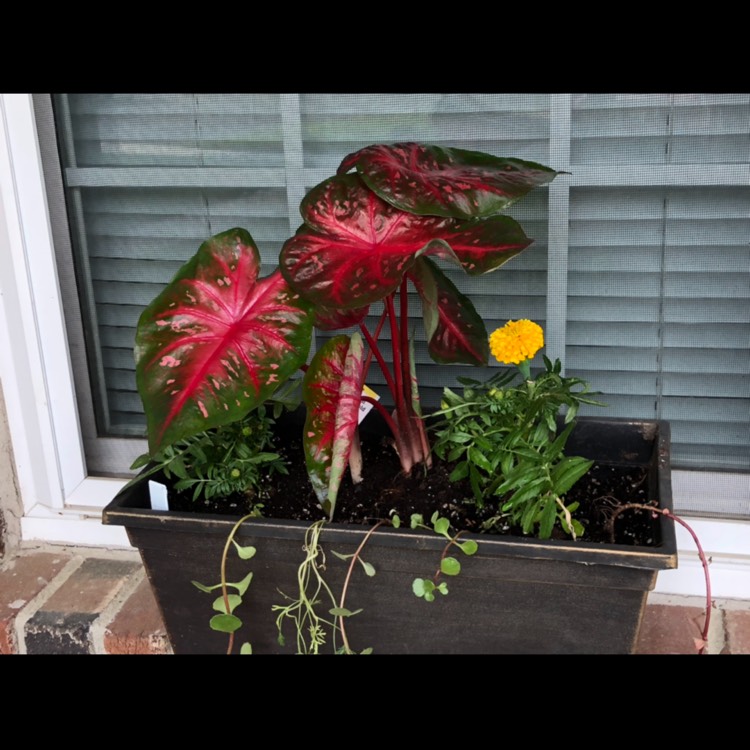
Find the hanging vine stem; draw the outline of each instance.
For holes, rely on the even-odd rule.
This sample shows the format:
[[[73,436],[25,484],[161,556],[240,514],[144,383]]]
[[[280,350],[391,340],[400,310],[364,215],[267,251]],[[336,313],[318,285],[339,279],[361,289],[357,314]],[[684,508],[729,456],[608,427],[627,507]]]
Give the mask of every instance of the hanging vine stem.
[[[372,534],[381,526],[385,524],[390,525],[390,521],[383,519],[378,522],[368,531],[352,557],[349,566],[342,590],[339,607],[341,609],[345,609],[345,600],[349,584],[355,564],[359,560],[361,552]],[[343,643],[347,653],[351,653],[351,649],[347,638],[343,616],[339,616],[339,626]]]
[[[442,562],[447,556],[448,552],[453,545],[457,546],[457,541],[460,536],[466,532],[465,530],[461,530],[446,544],[442,552],[438,566],[438,568],[433,578],[433,582],[437,583],[442,573]]]
[[[621,513],[627,510],[647,510],[655,515],[660,514],[681,525],[689,532],[697,548],[704,571],[706,587],[706,612],[704,626],[701,636],[702,645],[698,652],[699,656],[704,654],[708,636],[712,603],[711,598],[711,587],[708,562],[697,535],[688,523],[665,508],[661,509],[651,505],[635,503],[629,503],[621,506],[613,513],[607,525],[610,535],[610,540],[614,544],[614,522]]]
[[[225,611],[228,615],[231,611],[228,596],[226,573],[226,566],[228,554],[231,545],[237,532],[243,523],[255,515],[251,513],[244,516],[237,521],[227,538],[222,555],[221,562],[221,590],[224,602]],[[234,632],[230,632],[228,642],[227,655],[231,655],[234,643]]]

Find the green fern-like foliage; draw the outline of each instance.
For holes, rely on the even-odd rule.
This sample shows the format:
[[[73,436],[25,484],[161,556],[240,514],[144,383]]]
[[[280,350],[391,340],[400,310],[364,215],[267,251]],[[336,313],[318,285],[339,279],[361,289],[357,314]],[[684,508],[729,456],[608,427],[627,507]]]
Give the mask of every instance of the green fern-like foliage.
[[[135,469],[152,462],[152,467],[148,475],[161,470],[167,480],[172,480],[175,491],[191,491],[193,500],[218,498],[241,494],[255,501],[262,499],[262,486],[265,479],[274,474],[288,474],[286,462],[274,447],[274,418],[265,406],[260,406],[238,421],[200,433],[172,445],[152,456],[145,454],[137,459],[131,468]]]
[[[509,524],[520,526],[524,533],[535,533],[541,538],[549,538],[557,520],[565,532],[575,538],[583,533],[583,526],[571,516],[578,504],[565,504],[564,496],[594,463],[580,457],[565,456],[564,448],[580,403],[602,405],[592,399],[587,383],[581,379],[562,376],[560,362],[551,363],[545,356],[545,369],[533,379],[521,379],[521,383],[513,384],[519,373],[511,371],[499,373],[485,383],[467,378],[458,379],[465,387],[462,395],[445,388],[440,411],[435,414],[443,418],[436,425],[434,450],[441,459],[456,463],[450,478],[455,482],[468,478],[473,495],[471,500],[481,507],[491,503],[498,511],[488,526]],[[557,416],[563,407],[567,409],[564,421],[566,427],[558,434]]]

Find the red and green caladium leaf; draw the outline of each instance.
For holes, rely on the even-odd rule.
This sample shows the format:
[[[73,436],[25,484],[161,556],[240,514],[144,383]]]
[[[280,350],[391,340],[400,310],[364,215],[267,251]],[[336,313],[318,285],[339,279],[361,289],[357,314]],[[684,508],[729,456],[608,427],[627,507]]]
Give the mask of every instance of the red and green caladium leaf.
[[[322,307],[316,308],[314,312],[314,326],[320,330],[329,331],[352,327],[357,325],[365,319],[369,310],[369,305],[349,310],[335,309],[330,309]]]
[[[330,308],[350,309],[364,307],[394,292],[418,256],[430,254],[448,258],[461,264],[469,274],[478,274],[493,270],[527,247],[531,242],[517,222],[505,215],[470,221],[431,216],[420,216],[397,209],[379,198],[355,175],[346,175],[326,180],[308,193],[300,207],[305,224],[282,248],[280,259],[281,272],[292,287],[314,304]]]
[[[314,489],[323,509],[333,517],[339,486],[349,459],[352,443],[358,424],[358,418],[364,375],[364,347],[361,337],[355,333],[350,337],[343,335],[332,338],[317,352],[305,375],[303,383],[303,399],[307,409],[303,440],[307,469]]]
[[[434,361],[442,364],[461,363],[486,366],[489,354],[488,335],[483,321],[468,298],[461,293],[444,273],[429,258],[423,257],[417,260],[408,276],[413,283],[423,301],[423,312],[429,352]]]
[[[136,336],[136,378],[148,421],[149,449],[152,454],[172,443],[207,429],[235,421],[269,397],[306,359],[310,347],[313,317],[309,304],[290,288],[278,271],[266,278],[258,280],[260,257],[256,246],[248,232],[242,229],[232,229],[215,236],[202,244],[195,256],[183,266],[172,281],[141,315]]]
[[[338,174],[343,174],[355,167],[370,188],[390,204],[400,209],[418,214],[460,218],[467,219],[492,215],[506,209],[535,187],[551,182],[560,173],[540,164],[513,158],[501,158],[479,152],[415,143],[400,143],[391,145],[379,144],[369,146],[345,157],[338,170]]]

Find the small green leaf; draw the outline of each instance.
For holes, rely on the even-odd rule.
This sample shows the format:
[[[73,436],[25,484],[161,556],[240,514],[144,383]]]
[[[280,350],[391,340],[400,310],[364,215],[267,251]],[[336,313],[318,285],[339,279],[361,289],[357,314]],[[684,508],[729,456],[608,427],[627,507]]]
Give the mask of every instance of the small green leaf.
[[[417,597],[423,597],[425,593],[425,585],[424,587],[425,580],[421,578],[416,578],[413,582],[412,586],[413,592]]]
[[[350,558],[354,557],[355,553],[353,553],[346,555],[337,552],[332,550],[332,554],[338,558],[345,561],[350,559]]]
[[[238,554],[241,559],[246,560],[251,559],[256,553],[256,548],[252,546],[241,546],[233,539],[233,543]]]
[[[468,476],[469,471],[469,467],[467,461],[463,461],[458,464],[449,476],[449,481],[453,482],[457,482],[463,479]]]
[[[473,446],[468,449],[468,455],[469,459],[473,464],[491,474],[492,472],[492,467],[489,461],[481,451]]]
[[[550,538],[556,516],[556,509],[557,505],[553,497],[548,497],[545,502],[541,515],[539,533],[539,539],[546,539]]]
[[[457,376],[456,379],[459,383],[465,386],[473,387],[477,387],[482,385],[481,381],[464,376]]]
[[[212,617],[209,623],[212,629],[221,632],[232,633],[238,630],[242,625],[242,621],[236,616],[229,614],[220,614]]]
[[[376,575],[376,571],[373,565],[359,558],[359,560],[362,565],[367,576],[372,577]]]
[[[446,557],[441,560],[440,566],[441,572],[447,575],[454,576],[460,574],[461,566],[457,559],[452,557]]]
[[[213,609],[219,612],[226,614],[231,614],[234,610],[242,601],[241,596],[236,594],[228,594],[229,606],[229,613],[227,613],[223,596],[218,597],[213,603]]]
[[[360,655],[369,655],[373,653],[373,648],[371,647],[367,647],[369,648],[366,648],[360,652]]]
[[[243,655],[251,655],[252,653],[252,647],[250,643],[246,642],[244,643],[243,643],[240,650],[240,654]]]
[[[399,528],[401,524],[401,522],[400,517],[396,514],[394,514],[391,519],[391,521],[393,528]]]
[[[357,614],[363,611],[362,609],[358,609],[354,611],[352,611],[346,608],[334,607],[329,610],[330,614],[337,617],[349,617]]]
[[[446,460],[450,462],[458,460],[465,452],[465,447],[461,446],[457,446],[449,452]]]
[[[437,585],[437,589],[444,596],[448,594],[448,587],[446,582],[442,582],[438,587]]]
[[[580,457],[569,457],[564,459],[558,465],[553,473],[553,479],[555,490],[558,495],[563,495],[569,491],[578,480],[586,474],[593,465],[593,461],[584,459]]]
[[[478,545],[476,541],[472,540],[467,540],[463,542],[456,542],[457,546],[467,555],[474,555],[478,549]]]
[[[183,479],[189,479],[184,463],[181,457],[175,457],[170,463],[169,468],[178,478]]]
[[[150,460],[150,457],[148,453],[141,455],[135,459],[135,461],[131,464],[130,469],[133,470],[140,468],[148,464]]]
[[[244,595],[247,590],[249,586],[253,576],[251,571],[242,581],[235,583],[227,583],[228,586],[232,586],[237,590],[240,595]]]
[[[443,517],[433,518],[433,527],[436,533],[443,535],[448,535],[450,527],[450,522],[448,518]]]
[[[480,449],[486,453],[490,453],[494,450],[494,446],[490,440],[480,435],[475,435],[475,443],[478,449]],[[481,416],[489,416],[483,413]],[[471,449],[469,449],[469,453],[471,457]]]
[[[192,581],[190,582],[200,590],[204,592],[209,593],[217,589],[221,588],[221,583],[211,586],[207,586],[197,581]]]
[[[411,515],[410,520],[410,528],[415,529],[424,523],[422,514],[415,513]]]

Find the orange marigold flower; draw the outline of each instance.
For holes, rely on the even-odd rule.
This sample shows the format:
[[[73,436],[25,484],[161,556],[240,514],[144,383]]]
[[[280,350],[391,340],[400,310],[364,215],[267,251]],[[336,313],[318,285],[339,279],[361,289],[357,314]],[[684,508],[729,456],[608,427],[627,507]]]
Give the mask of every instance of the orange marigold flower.
[[[544,345],[543,329],[531,320],[525,320],[510,321],[504,326],[494,331],[490,336],[489,342],[492,354],[499,362],[507,364],[518,364],[533,357]]]

